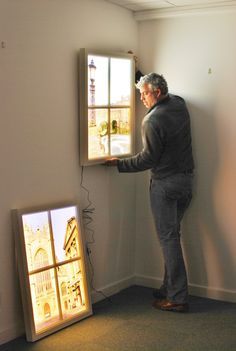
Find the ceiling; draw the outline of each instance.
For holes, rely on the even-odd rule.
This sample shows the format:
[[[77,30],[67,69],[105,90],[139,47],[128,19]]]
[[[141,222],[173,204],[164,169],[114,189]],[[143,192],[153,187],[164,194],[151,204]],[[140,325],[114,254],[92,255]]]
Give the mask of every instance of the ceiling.
[[[142,15],[150,13],[162,14],[175,13],[175,12],[180,14],[181,11],[188,12],[210,11],[214,11],[216,9],[219,11],[228,10],[236,7],[236,0],[228,1],[230,0],[167,0],[106,0],[107,1],[133,11],[136,15],[136,19],[139,19],[139,14]]]

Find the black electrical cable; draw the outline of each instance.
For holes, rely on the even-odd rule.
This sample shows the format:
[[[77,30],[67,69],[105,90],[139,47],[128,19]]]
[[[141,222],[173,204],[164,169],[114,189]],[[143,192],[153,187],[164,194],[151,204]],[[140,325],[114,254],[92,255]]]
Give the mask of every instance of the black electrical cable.
[[[90,245],[93,245],[95,242],[95,231],[90,226],[93,221],[93,215],[95,211],[95,207],[92,206],[92,202],[90,198],[90,192],[88,188],[87,188],[83,185],[84,179],[84,166],[82,166],[81,171],[81,179],[80,186],[87,194],[87,202],[88,202],[87,206],[83,209],[82,210],[82,218],[86,235],[86,237],[89,232],[89,238],[86,238],[86,249],[90,268],[91,276],[90,283],[92,290],[99,294],[103,295],[104,298],[111,302],[111,301],[110,297],[105,294],[100,290],[97,290],[94,286],[94,268],[91,259],[90,254],[91,256],[91,250]]]

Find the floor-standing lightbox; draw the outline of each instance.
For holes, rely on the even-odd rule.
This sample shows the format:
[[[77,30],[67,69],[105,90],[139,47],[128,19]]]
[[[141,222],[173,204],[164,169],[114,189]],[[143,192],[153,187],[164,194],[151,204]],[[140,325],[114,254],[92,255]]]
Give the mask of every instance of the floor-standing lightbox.
[[[22,298],[26,332],[27,341],[34,341],[39,339],[92,314],[91,302],[89,290],[86,263],[86,257],[82,234],[80,227],[80,217],[77,205],[68,205],[64,206],[46,207],[34,209],[12,210],[15,236],[17,260]]]

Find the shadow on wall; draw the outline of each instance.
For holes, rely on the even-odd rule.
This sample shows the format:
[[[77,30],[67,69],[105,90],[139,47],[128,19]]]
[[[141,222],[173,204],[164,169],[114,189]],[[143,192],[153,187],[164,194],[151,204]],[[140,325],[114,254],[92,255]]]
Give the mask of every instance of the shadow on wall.
[[[204,286],[208,288],[223,289],[233,289],[232,279],[234,267],[232,254],[230,250],[230,242],[226,233],[220,224],[214,201],[214,194],[220,166],[219,153],[220,146],[218,138],[217,123],[213,109],[205,106],[201,107],[189,104],[189,109],[191,117],[192,127],[193,146],[195,163],[195,181],[193,193],[193,200],[191,205],[191,209],[187,214],[183,222],[183,232],[189,233],[183,238],[188,269],[189,281],[190,283]]]

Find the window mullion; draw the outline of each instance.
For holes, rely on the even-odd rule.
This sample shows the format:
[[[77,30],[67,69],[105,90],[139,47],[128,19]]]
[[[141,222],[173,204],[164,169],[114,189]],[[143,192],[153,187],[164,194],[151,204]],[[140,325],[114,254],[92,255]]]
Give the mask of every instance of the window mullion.
[[[53,234],[52,225],[51,214],[49,210],[48,215],[49,229],[50,235],[50,239],[52,252],[54,268],[54,272],[56,289],[57,300],[58,304],[59,314],[59,319],[62,320],[63,318],[62,313],[62,309],[60,296],[59,283],[57,271],[56,259],[56,255],[55,251]]]

